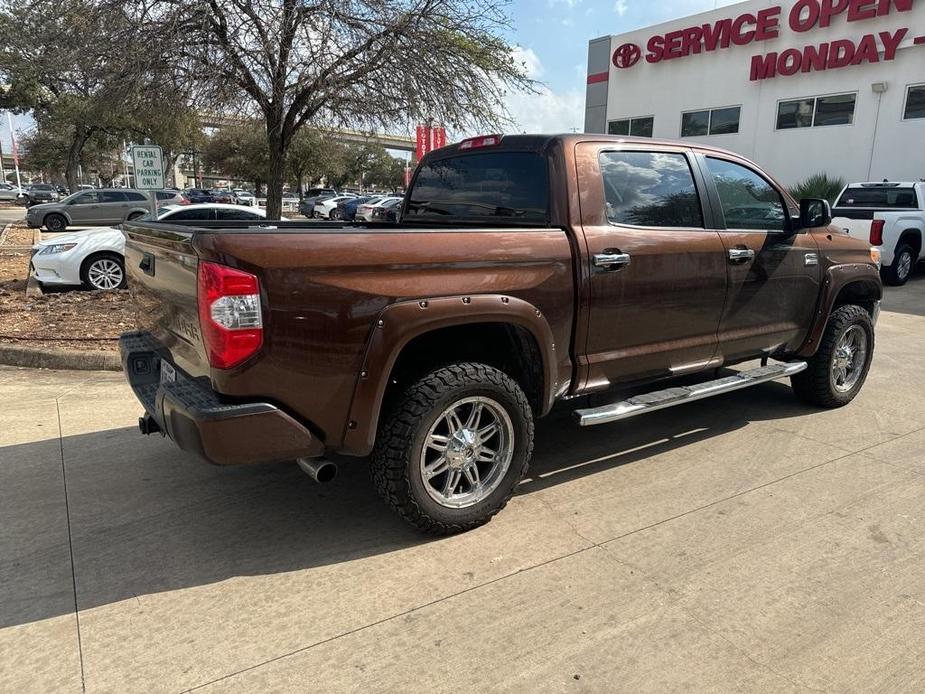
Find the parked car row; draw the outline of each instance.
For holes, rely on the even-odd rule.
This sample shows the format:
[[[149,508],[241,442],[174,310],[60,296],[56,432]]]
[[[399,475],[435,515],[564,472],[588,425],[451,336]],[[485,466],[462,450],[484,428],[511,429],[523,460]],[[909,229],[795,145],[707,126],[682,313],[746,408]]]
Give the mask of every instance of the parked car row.
[[[30,273],[43,286],[83,286],[89,289],[106,290],[122,289],[125,285],[124,248],[125,239],[120,229],[108,227],[64,234],[39,243],[33,246]],[[266,217],[265,211],[258,208],[244,209],[237,205],[208,203],[204,204],[170,204],[159,207],[157,221],[171,223],[183,223],[222,220],[244,220],[263,221]],[[143,220],[150,219],[150,212],[145,212],[131,219]]]
[[[64,232],[68,226],[89,226],[117,224],[127,220],[135,219],[148,213],[151,208],[151,191],[128,189],[92,189],[79,191],[62,199],[31,205],[26,211],[26,223],[33,228],[44,227],[52,232]],[[161,190],[154,192],[158,205],[175,205],[187,203],[187,199],[177,191]]]
[[[390,194],[362,195],[350,192],[339,193],[331,189],[310,189],[299,205],[299,212],[304,216],[311,219],[318,219],[356,221],[397,221],[396,217],[390,218],[385,210],[399,208],[402,197]],[[385,208],[379,215],[377,211],[381,208]]]

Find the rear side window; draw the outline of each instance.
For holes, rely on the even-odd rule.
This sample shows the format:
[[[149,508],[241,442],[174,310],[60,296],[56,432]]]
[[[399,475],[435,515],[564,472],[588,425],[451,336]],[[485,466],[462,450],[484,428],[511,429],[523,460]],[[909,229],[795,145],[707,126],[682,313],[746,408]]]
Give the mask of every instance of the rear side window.
[[[610,223],[625,225],[676,228],[703,228],[704,224],[701,206],[693,176],[687,157],[678,153],[620,151],[600,153],[600,163],[603,180],[607,218]]]
[[[166,200],[171,199],[175,197],[175,193],[168,191],[156,191],[156,198],[159,200]],[[135,195],[141,195],[129,193],[130,199],[139,199],[131,196]],[[145,199],[142,195],[140,199]]]
[[[166,216],[163,220],[176,221],[208,221],[214,219],[212,208],[198,208],[196,209],[188,209],[180,210],[172,214]]]
[[[124,193],[116,191],[100,191],[101,202],[106,203],[120,203],[126,201],[126,197]]]
[[[783,200],[780,194],[768,181],[752,170],[734,162],[708,157],[707,164],[721,201],[727,229],[782,231],[786,228],[786,216]]]
[[[148,198],[144,194],[137,192],[127,191],[124,193],[129,201],[136,202],[148,201]],[[160,192],[156,194],[158,199],[163,199]],[[167,195],[168,198],[173,196]]]
[[[458,156],[430,162],[419,170],[410,198],[406,218],[431,219],[436,221],[471,220],[513,221],[545,225],[548,215],[548,179],[546,161],[541,155],[527,152],[493,152]]]
[[[219,220],[260,220],[265,219],[258,214],[246,210],[228,209],[220,209],[216,211]]]
[[[873,187],[869,188],[847,188],[836,203],[836,207],[855,208],[902,209],[918,209],[917,195],[914,188]]]

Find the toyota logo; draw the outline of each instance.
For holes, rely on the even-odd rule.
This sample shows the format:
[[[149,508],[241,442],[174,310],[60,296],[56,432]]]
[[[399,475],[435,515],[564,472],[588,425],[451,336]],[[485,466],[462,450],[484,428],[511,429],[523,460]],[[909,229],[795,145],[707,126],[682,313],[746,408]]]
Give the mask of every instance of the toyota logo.
[[[633,66],[641,59],[641,49],[638,45],[631,43],[625,43],[616,49],[613,55],[612,60],[614,66],[620,69],[625,69]]]

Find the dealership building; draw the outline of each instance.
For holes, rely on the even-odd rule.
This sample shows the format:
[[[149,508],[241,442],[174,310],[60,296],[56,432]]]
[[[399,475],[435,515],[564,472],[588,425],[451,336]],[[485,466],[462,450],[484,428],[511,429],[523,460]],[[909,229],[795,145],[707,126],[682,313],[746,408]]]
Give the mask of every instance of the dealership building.
[[[850,180],[916,180],[925,178],[925,0],[753,0],[628,33],[594,39],[589,43],[585,127],[586,132],[688,140],[729,149],[754,160],[790,185],[814,173],[823,172]]]

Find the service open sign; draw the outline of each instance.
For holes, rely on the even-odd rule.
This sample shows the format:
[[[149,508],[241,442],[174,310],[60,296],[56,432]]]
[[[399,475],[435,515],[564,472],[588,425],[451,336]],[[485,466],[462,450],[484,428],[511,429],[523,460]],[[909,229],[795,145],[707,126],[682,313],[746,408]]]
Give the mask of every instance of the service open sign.
[[[783,6],[773,6],[754,13],[748,13],[651,37],[646,44],[645,60],[649,63],[657,63],[778,38],[782,22],[786,21],[793,32],[802,33],[818,28],[829,27],[836,18],[844,17],[847,22],[860,22],[893,14],[899,15],[912,10],[914,0],[798,0],[786,15]],[[755,81],[810,72],[842,68],[854,65],[894,60],[899,46],[910,34],[909,27],[898,27],[893,30],[866,34],[858,39],[841,39],[755,55],[750,61],[750,80]],[[635,44],[624,44],[615,50],[612,59],[613,65],[620,69],[627,69],[638,63],[644,51]],[[915,45],[925,45],[925,35],[911,37]]]

